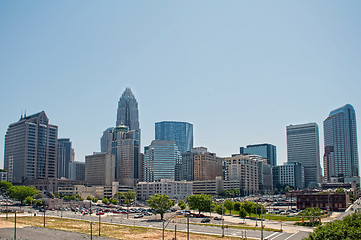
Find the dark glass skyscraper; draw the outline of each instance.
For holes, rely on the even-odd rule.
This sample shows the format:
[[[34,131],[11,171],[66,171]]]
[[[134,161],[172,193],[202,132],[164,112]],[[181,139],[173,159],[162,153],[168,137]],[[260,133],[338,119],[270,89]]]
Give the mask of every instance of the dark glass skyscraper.
[[[324,175],[326,181],[331,181],[331,178],[343,178],[345,182],[349,182],[351,179],[359,181],[358,160],[357,132],[356,127],[356,117],[354,108],[349,104],[346,105],[332,111],[331,111],[328,118],[324,122],[324,144],[325,148],[324,159]]]
[[[277,161],[276,146],[273,146],[275,145],[264,143],[266,144],[259,144],[251,145],[247,145],[246,148],[242,147],[240,147],[240,154],[247,154],[258,155],[262,157],[267,158],[267,163],[272,166],[276,166],[277,165]]]
[[[134,96],[130,88],[126,88],[118,102],[117,117],[116,126],[123,125],[128,126],[130,130],[139,130],[139,122],[138,105],[137,101]]]
[[[74,150],[72,147],[72,143],[69,138],[61,138],[63,139],[58,139],[57,150],[57,178],[69,178],[69,164],[74,161],[74,157],[75,155]]]
[[[156,140],[160,140],[175,141],[180,152],[183,153],[189,151],[191,151],[193,147],[193,125],[187,122],[164,121],[160,122],[155,123],[155,138]]]

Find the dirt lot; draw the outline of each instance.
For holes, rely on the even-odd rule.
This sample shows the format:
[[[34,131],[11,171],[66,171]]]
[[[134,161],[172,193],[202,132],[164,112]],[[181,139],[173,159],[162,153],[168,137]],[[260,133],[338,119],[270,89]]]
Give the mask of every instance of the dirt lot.
[[[53,218],[49,217],[46,222],[46,228],[43,228],[43,217],[17,217],[17,238],[33,240],[46,240],[50,239],[54,240],[73,239],[90,239],[90,223],[87,221],[78,220]],[[93,237],[93,239],[115,239],[138,240],[142,239],[157,240],[162,239],[162,231],[155,229],[149,229],[137,227],[132,227],[109,224],[101,224],[101,237]],[[4,219],[0,219],[0,239],[14,239],[14,218],[12,217],[7,221]],[[195,234],[190,234],[190,239],[205,240],[213,240],[221,237]],[[174,232],[166,231],[165,234],[165,239],[174,239]],[[177,232],[177,239],[181,240],[183,239],[187,239],[187,234],[185,233]],[[98,224],[94,224],[92,230],[94,235],[98,235],[99,230],[98,228]],[[226,237],[225,240],[230,240],[241,239],[239,238],[230,238]]]

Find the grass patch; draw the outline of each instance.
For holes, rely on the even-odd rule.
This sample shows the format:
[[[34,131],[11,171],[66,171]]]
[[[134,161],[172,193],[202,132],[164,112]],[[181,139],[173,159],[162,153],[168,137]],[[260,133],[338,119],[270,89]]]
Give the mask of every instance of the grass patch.
[[[132,226],[127,226],[108,223],[101,223],[101,236],[113,238],[117,239],[132,240],[148,239],[149,240],[157,240],[162,239],[162,230],[155,229],[151,228]],[[81,233],[90,235],[90,225],[89,221],[73,219],[60,218],[50,217],[46,217],[46,228],[61,230],[65,231]],[[17,217],[17,223],[20,224],[31,226],[43,227],[43,217],[39,216],[34,217]],[[208,240],[212,240],[220,238],[222,236],[212,235],[200,234],[190,233],[190,239]],[[165,239],[172,239],[174,236],[174,231],[166,230],[165,233]],[[93,234],[98,235],[99,228],[98,222],[93,222]],[[187,239],[187,233],[177,231],[177,238],[182,239]],[[229,240],[239,240],[243,238],[238,237],[226,237],[222,239]],[[10,217],[8,221],[0,220],[0,222],[13,222],[15,218]]]

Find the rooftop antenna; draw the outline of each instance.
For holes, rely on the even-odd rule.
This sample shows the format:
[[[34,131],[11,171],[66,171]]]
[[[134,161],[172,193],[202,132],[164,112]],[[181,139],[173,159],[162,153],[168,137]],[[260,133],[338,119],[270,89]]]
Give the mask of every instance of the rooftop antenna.
[[[26,118],[26,111],[25,109],[24,118]]]

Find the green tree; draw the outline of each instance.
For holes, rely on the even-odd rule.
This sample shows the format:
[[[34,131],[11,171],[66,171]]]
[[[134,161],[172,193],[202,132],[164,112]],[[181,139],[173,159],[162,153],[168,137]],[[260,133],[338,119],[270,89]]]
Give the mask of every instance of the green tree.
[[[284,189],[285,192],[289,192],[290,188],[291,187],[287,185]]]
[[[39,199],[35,201],[35,205],[38,207],[42,206],[43,205],[43,201],[40,199]]]
[[[245,219],[248,214],[247,211],[243,208],[241,208],[239,212],[239,215],[242,219],[243,217],[243,219],[245,223]]]
[[[87,196],[87,200],[92,200],[92,197],[91,196]]]
[[[226,208],[224,207],[222,203],[220,204],[218,204],[216,208],[216,212],[221,215],[223,215],[225,212]],[[222,211],[223,209],[223,213]]]
[[[0,181],[0,191],[3,192],[7,191],[13,186],[12,183],[5,181]]]
[[[24,203],[27,205],[32,205],[34,201],[34,199],[30,196],[29,196],[25,198]]]
[[[231,215],[233,208],[234,210],[234,204],[232,200],[230,199],[226,199],[224,203],[224,206],[229,212]]]
[[[255,203],[252,207],[252,211],[251,209],[252,213],[259,215],[258,216],[259,218],[261,214],[265,214],[266,212],[266,210],[262,204]]]
[[[25,186],[12,186],[8,189],[9,195],[10,197],[15,199],[19,201],[21,201],[21,203],[29,196],[33,196],[39,191],[35,189],[36,188]]]
[[[136,193],[134,191],[130,190],[126,192],[117,192],[114,196],[114,198],[118,199],[121,203],[125,204],[129,204],[131,202],[136,200]]]
[[[169,196],[165,194],[155,194],[153,197],[153,195],[147,200],[145,201],[149,204],[148,205],[152,210],[155,214],[160,214],[161,216],[161,220],[163,220],[164,215],[171,207],[175,205],[174,201],[170,199],[169,200]]]
[[[306,240],[322,240],[326,239],[331,240],[341,240],[360,239],[361,233],[361,215],[354,213],[354,214],[347,216],[342,220],[338,220],[323,224],[315,229],[309,236]]]
[[[116,205],[118,202],[116,199],[112,198],[109,199],[109,200],[111,204]]]
[[[312,221],[310,222],[314,222],[314,220],[316,217],[320,217],[324,212],[323,210],[317,207],[313,208],[307,208],[300,212],[299,215],[299,216],[303,216],[306,217]]]
[[[336,188],[336,193],[345,194],[345,190],[342,188],[338,188],[337,190]]]
[[[241,203],[239,202],[234,202],[234,203],[233,207],[236,212],[239,212],[241,208]]]
[[[69,200],[73,200],[72,201],[76,200],[76,196],[75,195],[71,195],[70,197],[69,195]]]
[[[187,200],[189,208],[193,210],[198,210],[199,213],[209,211],[209,210],[211,207],[212,197],[211,195],[201,194],[196,194],[198,195],[193,195],[187,196]]]
[[[97,203],[98,201],[98,199],[96,198],[92,198],[92,202]]]
[[[183,200],[181,200],[178,202],[178,206],[183,210],[186,209],[187,205],[186,204]]]
[[[242,204],[242,208],[244,208],[249,215],[250,217],[251,215],[251,214],[253,211],[255,203],[250,201],[246,201]]]
[[[108,204],[109,202],[109,200],[108,199],[104,197],[102,200],[103,205],[104,204]]]

